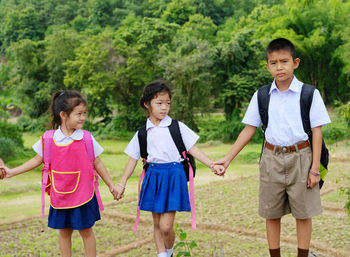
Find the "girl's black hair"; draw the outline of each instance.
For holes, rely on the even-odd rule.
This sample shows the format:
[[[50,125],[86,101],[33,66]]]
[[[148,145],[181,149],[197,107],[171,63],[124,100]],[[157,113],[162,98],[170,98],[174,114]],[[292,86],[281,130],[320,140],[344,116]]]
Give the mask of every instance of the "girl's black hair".
[[[152,99],[156,97],[157,95],[158,94],[162,92],[167,92],[169,96],[170,100],[172,96],[171,91],[171,84],[169,81],[161,80],[155,80],[150,83],[144,88],[142,96],[140,99],[140,106],[145,109],[148,109],[145,107],[145,103],[150,103]]]
[[[86,106],[87,102],[79,92],[74,90],[67,90],[65,91],[58,91],[53,94],[50,108],[52,113],[52,119],[51,124],[52,128],[57,129],[61,124],[60,112],[64,112],[69,116],[71,112],[72,112],[74,108],[82,103]]]
[[[295,47],[292,42],[287,39],[283,38],[279,38],[272,40],[269,44],[266,49],[266,58],[268,62],[268,54],[269,54],[273,52],[281,50],[285,50],[290,51],[292,58],[293,56],[293,61],[296,57],[296,52]]]

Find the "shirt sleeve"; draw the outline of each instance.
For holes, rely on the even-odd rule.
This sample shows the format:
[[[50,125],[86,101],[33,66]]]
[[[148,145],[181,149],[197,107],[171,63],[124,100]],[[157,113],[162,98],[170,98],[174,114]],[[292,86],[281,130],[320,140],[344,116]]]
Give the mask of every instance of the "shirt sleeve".
[[[243,123],[247,125],[250,125],[258,128],[261,124],[262,123],[261,118],[259,112],[258,104],[257,99],[257,91],[256,91],[251,99],[250,103],[243,119],[242,122]]]
[[[42,140],[40,139],[32,146],[33,149],[39,156],[43,157],[42,150]]]
[[[134,136],[131,140],[128,145],[124,151],[127,155],[136,160],[138,160],[140,158],[141,152],[140,154],[140,149],[138,137],[138,132],[136,132]]]
[[[93,146],[95,158],[99,156],[104,150],[102,146],[97,142],[93,136],[92,135]]]
[[[331,123],[330,117],[329,116],[325,105],[320,94],[319,90],[315,89],[313,97],[313,99],[310,110],[310,120],[311,128],[313,128],[319,126],[323,126],[327,124]]]
[[[181,135],[186,149],[188,151],[195,145],[199,138],[199,136],[193,131],[183,123],[179,121],[179,126]]]

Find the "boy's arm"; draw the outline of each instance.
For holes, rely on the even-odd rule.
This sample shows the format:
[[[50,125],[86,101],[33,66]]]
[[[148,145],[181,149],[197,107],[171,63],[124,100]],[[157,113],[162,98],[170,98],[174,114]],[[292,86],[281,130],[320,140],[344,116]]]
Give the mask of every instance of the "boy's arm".
[[[312,150],[313,148],[312,155],[312,165],[310,171],[311,171],[308,176],[308,187],[313,187],[319,183],[320,179],[319,172],[320,166],[320,162],[322,146],[322,128],[323,127],[320,126],[312,128]],[[317,175],[314,174],[319,174]]]
[[[9,169],[9,168],[5,166],[1,166],[0,168],[5,169],[6,173],[6,178],[8,178],[24,173],[36,168],[37,167],[42,164],[42,157],[39,155],[34,156],[34,157],[23,164],[19,166],[12,169]]]
[[[212,170],[215,174],[219,175],[223,175],[225,171],[223,166],[219,167],[218,165],[214,165],[213,161],[206,156],[197,146],[192,146],[189,151],[190,154],[198,160],[204,164]]]
[[[213,163],[217,164],[221,164],[226,168],[228,167],[230,163],[236,156],[245,146],[251,139],[254,135],[256,131],[257,128],[255,127],[256,126],[246,125],[237,138],[235,142],[230,150],[226,155],[225,157]]]
[[[118,184],[117,185],[117,192],[118,192],[117,196],[117,200],[121,199],[123,196],[123,195],[127,181],[134,171],[137,164],[137,160],[133,158],[130,157],[124,169],[123,175],[122,176]]]
[[[105,183],[109,188],[110,191],[113,195],[116,200],[116,189],[111,177],[109,174],[108,170],[107,170],[102,161],[99,157],[96,157],[94,162],[94,166],[96,171]]]

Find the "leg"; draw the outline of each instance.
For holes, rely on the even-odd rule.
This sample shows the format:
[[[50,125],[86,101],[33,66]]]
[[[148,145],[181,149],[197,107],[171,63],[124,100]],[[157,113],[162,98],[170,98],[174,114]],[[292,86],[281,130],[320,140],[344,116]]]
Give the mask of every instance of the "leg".
[[[310,218],[308,219],[296,219],[296,225],[298,244],[298,248],[308,250],[310,245],[312,230],[312,219]]]
[[[160,223],[160,228],[164,242],[166,249],[170,249],[173,247],[175,240],[175,233],[173,228],[174,226],[174,221],[176,212],[174,211],[166,213],[162,214],[161,213],[159,225]]]
[[[71,257],[71,247],[72,249],[71,243],[71,239],[73,231],[71,228],[67,228],[63,229],[59,229],[59,242],[60,250],[62,257]]]
[[[82,238],[84,243],[85,253],[87,257],[96,257],[96,241],[94,233],[92,228],[89,228],[85,229],[79,230],[79,232]]]
[[[158,254],[166,251],[165,244],[161,233],[160,226],[160,218],[161,214],[157,213],[152,213],[154,226],[154,238],[156,246],[157,252]]]
[[[280,248],[280,234],[281,220],[280,218],[278,219],[266,219],[266,227],[267,237],[269,249],[275,249]]]

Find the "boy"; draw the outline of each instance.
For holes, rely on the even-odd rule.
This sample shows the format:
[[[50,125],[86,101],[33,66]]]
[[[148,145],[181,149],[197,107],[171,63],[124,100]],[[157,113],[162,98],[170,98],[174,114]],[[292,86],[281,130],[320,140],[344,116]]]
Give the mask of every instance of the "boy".
[[[296,57],[294,45],[288,40],[281,37],[270,42],[266,50],[266,56],[267,60],[266,67],[274,78],[270,91],[270,100],[268,112],[268,126],[265,132],[266,143],[264,144],[263,153],[259,164],[260,174],[259,215],[266,219],[266,230],[270,256],[280,256],[280,232],[281,216],[291,213],[296,219],[296,225],[298,245],[298,257],[308,256],[312,230],[312,217],[322,212],[319,188],[318,184],[320,180],[319,174],[322,139],[321,127],[331,122],[325,106],[318,90],[315,89],[310,110],[310,119],[312,131],[312,151],[307,135],[304,131],[300,111],[300,95],[303,83],[294,76],[294,71],[299,65],[300,59]],[[246,125],[225,157],[215,164],[224,164],[225,169],[250,140],[261,123],[256,92],[255,92],[242,122]]]

